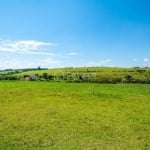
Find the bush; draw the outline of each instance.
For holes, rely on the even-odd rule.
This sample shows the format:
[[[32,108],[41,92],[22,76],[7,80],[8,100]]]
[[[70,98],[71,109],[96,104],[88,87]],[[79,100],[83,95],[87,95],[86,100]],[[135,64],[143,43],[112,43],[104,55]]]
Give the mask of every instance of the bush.
[[[18,77],[16,76],[0,76],[0,80],[18,80]]]
[[[122,78],[118,77],[114,78],[111,80],[111,83],[116,84],[117,83],[121,83],[122,82]]]
[[[133,77],[131,75],[127,75],[123,77],[125,78],[125,82],[130,83],[134,82],[133,81]]]
[[[43,73],[42,76],[43,79],[48,79],[48,73]]]

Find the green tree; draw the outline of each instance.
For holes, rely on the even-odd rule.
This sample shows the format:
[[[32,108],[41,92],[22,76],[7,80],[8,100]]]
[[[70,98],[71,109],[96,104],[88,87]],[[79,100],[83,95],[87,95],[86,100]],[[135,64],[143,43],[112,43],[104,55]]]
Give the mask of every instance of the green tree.
[[[43,73],[42,76],[43,79],[48,79],[48,73]]]

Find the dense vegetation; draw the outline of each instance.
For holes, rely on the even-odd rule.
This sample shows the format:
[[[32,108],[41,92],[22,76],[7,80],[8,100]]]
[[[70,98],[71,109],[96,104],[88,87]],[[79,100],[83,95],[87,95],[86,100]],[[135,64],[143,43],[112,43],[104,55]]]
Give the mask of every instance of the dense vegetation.
[[[86,68],[73,68],[53,69],[43,69],[25,70],[13,71],[1,72],[0,75],[0,80],[24,80],[25,78],[26,77],[35,75],[38,76],[41,81],[45,80],[46,81],[57,81],[76,82],[80,82],[99,83],[145,83],[149,84],[150,82],[150,68],[141,68],[137,67],[133,68],[115,68],[97,67],[90,67]]]
[[[73,150],[146,150],[150,149],[150,105],[150,85],[130,85],[128,84],[124,85],[120,84],[116,85],[110,84],[92,84],[68,83],[46,82],[34,82],[12,81],[0,81],[0,149],[5,150]]]

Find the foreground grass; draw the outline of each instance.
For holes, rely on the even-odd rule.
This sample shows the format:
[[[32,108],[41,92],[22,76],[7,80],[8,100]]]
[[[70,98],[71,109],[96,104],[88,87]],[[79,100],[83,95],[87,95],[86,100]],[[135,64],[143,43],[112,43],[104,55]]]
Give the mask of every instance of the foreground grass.
[[[146,150],[150,149],[149,140],[150,142],[150,86],[146,85],[111,85],[89,84],[62,83],[40,82],[0,82],[0,149],[5,150],[73,150],[99,150],[103,149],[110,150],[129,150],[127,149],[136,150]]]

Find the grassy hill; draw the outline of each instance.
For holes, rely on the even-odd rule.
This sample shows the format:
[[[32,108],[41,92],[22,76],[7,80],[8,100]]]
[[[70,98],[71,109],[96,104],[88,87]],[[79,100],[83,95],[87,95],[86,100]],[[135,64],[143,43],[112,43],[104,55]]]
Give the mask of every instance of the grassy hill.
[[[49,80],[58,81],[77,82],[81,82],[108,83],[150,83],[150,68],[138,68],[140,67],[134,68],[123,68],[103,67],[84,67],[82,68],[68,68],[43,70],[23,71],[15,72],[12,74],[9,73],[8,76],[17,76],[17,78],[22,79],[23,79],[27,76],[30,76],[35,75],[39,76],[41,80]]]
[[[98,67],[91,67],[87,68],[69,68],[57,69],[41,70],[31,71],[19,73],[18,76],[22,77],[25,75],[38,75],[42,78],[43,74],[47,74],[47,77],[44,78],[61,81],[63,80],[73,82],[88,82],[103,83],[107,83],[128,82],[139,83],[137,82],[145,83],[145,82],[149,83],[150,81],[150,68],[116,68]]]

